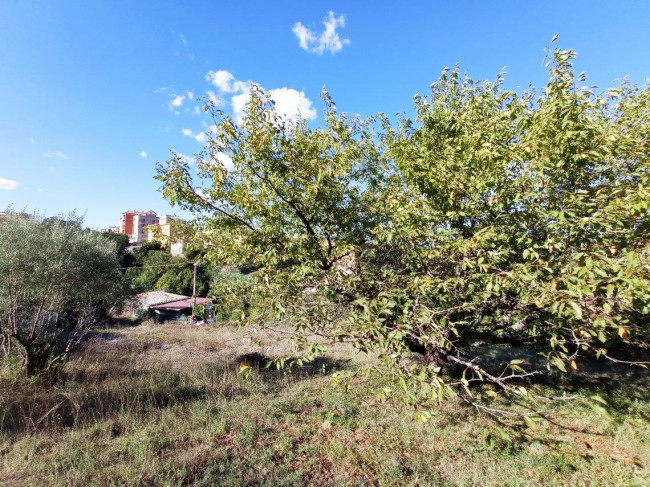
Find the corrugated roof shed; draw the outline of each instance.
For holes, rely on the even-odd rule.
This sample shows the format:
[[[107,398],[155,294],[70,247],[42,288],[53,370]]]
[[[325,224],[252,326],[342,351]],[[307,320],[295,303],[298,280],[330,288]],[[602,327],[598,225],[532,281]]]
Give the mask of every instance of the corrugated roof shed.
[[[147,309],[155,305],[176,301],[183,299],[189,298],[188,296],[170,293],[158,290],[160,291],[154,291],[141,293],[133,297],[131,301],[133,307],[136,308]]]
[[[190,297],[175,301],[163,303],[158,305],[150,306],[150,309],[165,311],[178,311],[192,307],[194,303],[195,298]],[[210,302],[209,299],[197,297],[195,302],[198,304],[204,304]]]

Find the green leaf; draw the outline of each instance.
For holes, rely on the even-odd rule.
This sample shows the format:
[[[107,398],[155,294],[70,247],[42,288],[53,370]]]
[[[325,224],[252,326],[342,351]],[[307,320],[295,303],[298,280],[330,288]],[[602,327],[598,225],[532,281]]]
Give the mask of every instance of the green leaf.
[[[570,304],[574,311],[576,319],[582,319],[582,310],[578,304],[574,302],[570,302],[569,304]]]
[[[494,399],[498,398],[498,394],[495,391],[491,390],[487,390],[486,389],[485,394],[492,399]]]
[[[556,357],[553,361],[553,363],[557,368],[563,372],[567,373],[566,367],[564,363],[561,359],[557,358]]]
[[[605,406],[609,406],[608,405],[607,401],[600,396],[598,395],[592,395],[589,397],[592,401],[597,402]]]
[[[528,416],[523,416],[523,418],[527,426],[532,430],[536,430],[538,426],[535,421]]]

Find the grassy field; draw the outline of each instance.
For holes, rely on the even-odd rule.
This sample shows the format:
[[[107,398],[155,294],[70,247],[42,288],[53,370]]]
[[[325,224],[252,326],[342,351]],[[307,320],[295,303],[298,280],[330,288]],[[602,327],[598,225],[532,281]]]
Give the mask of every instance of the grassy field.
[[[25,384],[5,372],[0,381],[0,485],[394,485],[604,485],[650,485],[650,405],[648,376],[628,378],[625,373],[608,380],[600,379],[575,389],[576,399],[552,414],[553,423],[543,423],[535,431],[526,428],[502,430],[497,422],[453,400],[443,404],[427,424],[415,421],[415,412],[398,403],[380,403],[375,395],[382,385],[375,379],[356,378],[347,392],[340,386],[332,385],[328,369],[372,364],[372,358],[354,355],[348,348],[334,349],[325,362],[292,377],[273,371],[255,371],[247,377],[237,373],[242,360],[255,365],[255,356],[242,359],[245,354],[277,355],[286,352],[284,342],[270,338],[263,348],[251,344],[251,330],[236,330],[228,324],[201,327],[145,324],[113,328],[98,335],[66,366],[63,380],[50,387],[39,383]],[[592,407],[592,394],[598,394],[608,402],[608,415]]]

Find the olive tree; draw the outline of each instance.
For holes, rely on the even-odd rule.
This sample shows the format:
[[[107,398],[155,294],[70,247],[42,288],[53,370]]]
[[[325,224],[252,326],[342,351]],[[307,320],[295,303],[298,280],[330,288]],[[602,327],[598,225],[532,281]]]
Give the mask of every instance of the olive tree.
[[[302,350],[306,359],[324,351],[327,340],[348,341],[363,351],[378,351],[396,385],[382,392],[383,397],[400,391],[407,400],[425,407],[454,395],[488,412],[470,383],[491,382],[488,397],[500,392],[529,399],[520,380],[540,371],[525,371],[515,359],[500,373],[490,373],[467,356],[473,342],[495,340],[529,344],[545,353],[550,368],[576,368],[580,357],[588,354],[618,361],[611,348],[634,347],[647,350],[650,288],[650,185],[649,140],[650,91],[624,84],[601,95],[577,83],[571,63],[575,53],[557,49],[550,54],[548,85],[541,91],[512,92],[504,89],[501,74],[495,82],[475,82],[456,69],[444,71],[427,96],[415,96],[415,118],[392,123],[382,116],[365,119],[340,114],[327,93],[323,94],[326,110],[323,128],[281,119],[269,97],[254,87],[241,126],[210,106],[217,127],[204,151],[197,155],[198,173],[176,154],[157,172],[167,199],[197,214],[201,235],[216,262],[256,267],[253,310],[245,319],[266,326],[293,325],[296,351]],[[461,379],[445,383],[440,370],[450,362],[466,369]],[[226,153],[233,162],[232,171],[220,163]],[[424,361],[413,361],[413,351],[423,353]]]
[[[119,303],[123,288],[114,242],[95,232],[81,229],[81,220],[74,214],[62,218],[42,219],[32,216],[10,215],[0,221],[0,304],[1,328],[5,353],[9,353],[12,344],[18,345],[18,351],[23,357],[23,369],[27,375],[33,375],[62,364],[72,349],[81,342],[88,328],[104,316],[107,309]]]

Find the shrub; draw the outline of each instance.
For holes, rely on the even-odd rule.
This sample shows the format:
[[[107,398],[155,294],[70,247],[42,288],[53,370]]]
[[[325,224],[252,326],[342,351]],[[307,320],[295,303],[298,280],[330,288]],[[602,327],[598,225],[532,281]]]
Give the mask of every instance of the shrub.
[[[2,319],[0,325],[6,348],[5,355],[11,353],[12,344],[18,344],[18,352],[23,356],[23,369],[29,376],[61,364],[85,335],[88,327],[102,319],[110,308],[119,304],[125,292],[115,249],[115,243],[95,232],[83,230],[80,219],[74,213],[61,218],[49,219],[20,215],[10,216],[0,221],[0,315]]]

